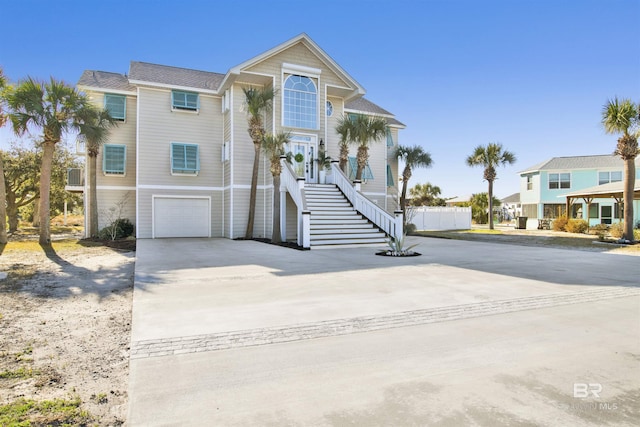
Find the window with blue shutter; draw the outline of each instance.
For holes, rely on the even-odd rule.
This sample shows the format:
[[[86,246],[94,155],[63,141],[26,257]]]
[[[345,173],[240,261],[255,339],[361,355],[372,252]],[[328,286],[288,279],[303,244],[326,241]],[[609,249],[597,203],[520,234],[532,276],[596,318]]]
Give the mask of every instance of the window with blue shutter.
[[[199,97],[197,93],[181,91],[177,91],[173,90],[172,93],[172,108],[181,110],[196,111],[199,109]]]
[[[395,185],[394,182],[393,175],[391,167],[392,166],[388,164],[386,165],[387,177],[387,187],[391,187]]]
[[[199,171],[199,154],[198,145],[194,144],[176,143],[171,143],[171,157],[172,173],[177,174],[197,174]]]
[[[122,95],[106,94],[104,96],[104,108],[108,111],[112,118],[117,120],[124,121],[126,117],[126,96]]]
[[[349,176],[350,180],[355,180],[357,171],[357,161],[356,157],[348,156],[349,164]],[[370,180],[374,179],[371,169],[368,162],[367,162],[363,171],[361,179],[363,181]]]
[[[105,144],[103,147],[103,171],[105,175],[125,175],[126,161],[126,145]]]
[[[386,133],[387,139],[387,147],[393,147],[394,145],[394,143],[391,131],[389,130],[391,129],[387,129]]]

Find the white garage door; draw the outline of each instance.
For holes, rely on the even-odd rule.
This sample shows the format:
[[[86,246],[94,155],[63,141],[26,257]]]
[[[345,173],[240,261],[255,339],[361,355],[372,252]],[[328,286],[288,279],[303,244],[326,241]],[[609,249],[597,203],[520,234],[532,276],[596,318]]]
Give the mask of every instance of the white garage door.
[[[154,238],[181,237],[210,237],[210,198],[186,198],[154,197]]]

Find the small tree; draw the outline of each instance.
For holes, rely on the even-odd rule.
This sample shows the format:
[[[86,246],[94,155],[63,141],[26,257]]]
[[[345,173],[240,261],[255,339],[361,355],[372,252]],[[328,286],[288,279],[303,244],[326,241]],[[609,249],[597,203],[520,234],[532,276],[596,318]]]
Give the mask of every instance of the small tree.
[[[516,159],[515,155],[511,152],[504,150],[502,145],[497,143],[489,143],[486,147],[480,145],[475,148],[473,154],[467,157],[466,162],[470,167],[479,166],[484,167],[484,179],[488,182],[489,218],[490,229],[494,230],[493,215],[492,216],[494,200],[493,193],[493,184],[497,177],[496,168],[501,165],[511,164],[515,163]]]
[[[440,197],[441,191],[440,187],[427,183],[423,184],[419,183],[409,190],[410,196],[410,200],[409,204],[412,206],[445,206],[446,204],[445,199]]]
[[[76,127],[74,119],[78,111],[87,104],[87,99],[70,86],[53,78],[47,83],[28,78],[20,83],[8,97],[8,103],[11,109],[10,117],[15,133],[22,136],[30,128],[36,128],[42,130],[43,150],[43,156],[41,165],[40,186],[40,235],[39,240],[41,245],[50,245],[50,203],[51,169],[55,148],[67,131]]]
[[[0,244],[7,244],[6,219],[6,197],[4,177],[3,160],[0,153]],[[0,128],[4,127],[7,117],[4,110],[6,93],[5,91],[6,83],[6,79],[3,72],[3,70],[0,66]]]
[[[351,140],[350,134],[352,133],[353,126],[352,122],[347,115],[342,115],[338,120],[338,122],[335,128],[336,133],[340,136],[339,147],[339,168],[347,175],[347,167],[349,151],[349,144]]]
[[[369,147],[371,143],[379,141],[386,136],[388,128],[386,120],[382,117],[372,116],[360,114],[356,114],[353,120],[353,128],[350,135],[353,142],[358,145],[357,158],[356,156],[357,163],[356,180],[361,180],[363,172],[368,162],[369,156]]]
[[[419,167],[427,168],[432,165],[432,159],[429,153],[424,151],[424,149],[420,146],[415,146],[411,147],[399,145],[394,152],[394,157],[397,157],[403,160],[405,164],[402,174],[402,188],[400,200],[400,209],[405,212],[406,208],[406,197],[408,182],[412,175],[412,170]]]
[[[110,128],[117,125],[116,120],[112,118],[108,111],[104,109],[100,110],[92,106],[87,106],[79,111],[77,119],[80,132],[79,137],[85,141],[88,160],[89,192],[89,207],[88,211],[89,215],[89,237],[94,237],[98,236],[97,181],[97,167],[96,163],[100,148],[108,139],[109,132]]]
[[[271,111],[273,100],[275,96],[275,90],[271,87],[266,87],[262,89],[251,88],[247,89],[243,89],[245,96],[245,101],[244,108],[248,115],[248,131],[254,146],[254,159],[252,173],[247,227],[245,234],[245,238],[249,239],[253,237],[253,231],[256,205],[258,176],[260,160],[261,145],[266,134],[263,116],[266,112]]]
[[[622,134],[618,140],[614,154],[620,156],[624,162],[624,180],[623,195],[624,217],[624,238],[630,241],[634,241],[633,226],[634,211],[633,208],[633,197],[635,181],[635,159],[640,152],[639,148],[638,139],[640,120],[640,105],[637,105],[627,99],[619,100],[616,98],[610,101],[603,107],[602,116],[602,123],[607,133],[614,134]]]
[[[279,133],[274,135],[269,133],[265,135],[262,143],[262,147],[270,161],[270,171],[272,175],[274,191],[273,196],[273,212],[272,237],[271,239],[273,243],[281,243],[280,212],[280,177],[282,170],[281,157],[285,155],[285,146],[289,143],[290,137],[290,133]]]

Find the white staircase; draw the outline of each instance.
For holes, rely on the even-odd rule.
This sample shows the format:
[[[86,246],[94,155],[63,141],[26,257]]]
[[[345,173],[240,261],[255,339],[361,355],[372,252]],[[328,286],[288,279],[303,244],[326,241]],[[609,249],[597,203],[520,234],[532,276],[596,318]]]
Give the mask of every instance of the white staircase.
[[[310,219],[310,243],[312,249],[325,248],[340,246],[381,246],[386,245],[387,239],[386,235],[356,211],[336,185],[306,184],[305,189],[306,207],[311,212]]]

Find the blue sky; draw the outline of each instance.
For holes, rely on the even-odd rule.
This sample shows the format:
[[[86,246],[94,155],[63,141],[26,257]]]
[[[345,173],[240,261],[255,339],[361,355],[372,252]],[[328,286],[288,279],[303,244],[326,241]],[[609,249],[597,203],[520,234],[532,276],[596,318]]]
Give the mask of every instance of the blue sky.
[[[415,171],[410,184],[430,182],[439,186],[447,197],[486,191],[481,169],[470,169],[464,161],[476,145],[499,142],[518,157],[516,165],[500,169],[494,191],[501,198],[519,190],[518,171],[553,156],[608,154],[615,148],[616,137],[604,133],[600,124],[601,108],[608,98],[618,96],[640,101],[640,0],[584,0],[382,1],[327,0],[319,3],[283,0],[241,2],[120,0],[100,2],[59,0],[55,1],[3,0],[0,63],[9,79],[17,80],[28,75],[39,78],[55,77],[75,84],[84,68],[127,73],[130,59],[224,73],[232,67],[295,36],[304,31],[367,90],[367,98],[395,114],[408,127],[400,134],[400,144],[421,145],[433,156],[434,167]],[[0,143],[4,146],[11,137],[6,130],[0,133]]]

